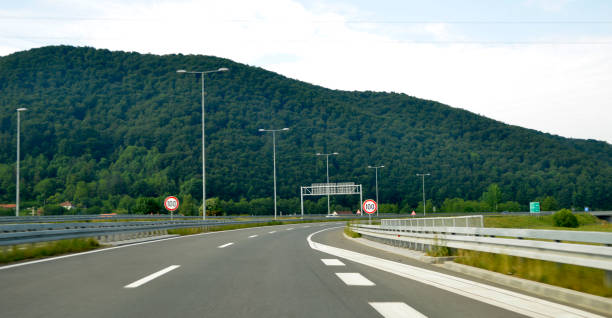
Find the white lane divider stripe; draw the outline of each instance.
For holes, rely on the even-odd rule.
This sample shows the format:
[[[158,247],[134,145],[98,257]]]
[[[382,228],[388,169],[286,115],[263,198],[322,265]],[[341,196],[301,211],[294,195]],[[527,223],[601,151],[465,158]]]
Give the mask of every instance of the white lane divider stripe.
[[[254,238],[258,236],[259,235],[253,235],[249,236],[249,238]]]
[[[295,229],[293,228],[287,228],[289,229],[285,229],[288,231]]]
[[[376,286],[373,282],[369,280],[359,273],[335,273],[346,285],[353,286]]]
[[[409,306],[405,303],[401,302],[370,302],[369,304],[385,318],[428,318],[416,310]]]
[[[270,234],[273,234],[277,231],[269,231],[271,232],[267,232]]]
[[[232,242],[228,243],[218,246],[218,248],[224,248],[230,246],[234,244],[235,243]]]
[[[322,262],[327,266],[345,266],[345,264],[344,263],[337,259],[321,259]]]
[[[124,286],[124,288],[135,288],[147,283],[148,282],[165,274],[175,269],[180,267],[180,265],[173,265],[164,269],[152,274],[147,276],[128,285]]]
[[[305,226],[302,228],[309,228],[311,226]]]

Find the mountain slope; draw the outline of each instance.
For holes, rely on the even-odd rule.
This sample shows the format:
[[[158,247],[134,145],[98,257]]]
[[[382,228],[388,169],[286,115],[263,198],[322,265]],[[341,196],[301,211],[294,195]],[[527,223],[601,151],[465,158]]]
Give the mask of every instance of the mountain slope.
[[[23,195],[25,200],[71,200],[92,206],[107,201],[118,202],[125,197],[153,197],[179,193],[201,198],[201,80],[194,75],[177,74],[176,69],[207,70],[228,67],[230,72],[210,74],[206,76],[207,196],[229,199],[268,197],[272,195],[272,137],[258,132],[259,128],[292,128],[277,135],[277,157],[279,197],[299,197],[299,186],[325,181],[325,161],[315,152],[340,152],[339,156],[330,157],[330,178],[332,182],[352,181],[364,185],[368,197],[374,194],[374,173],[367,165],[384,164],[379,181],[381,201],[415,206],[421,197],[421,180],[414,174],[428,171],[433,175],[426,179],[427,196],[439,204],[446,198],[477,199],[492,182],[500,185],[504,201],[512,200],[524,205],[538,197],[552,195],[564,206],[612,208],[612,146],[604,142],[568,139],[508,125],[459,109],[402,94],[336,91],[286,78],[278,74],[215,57],[175,55],[160,56],[54,45],[0,57],[0,202],[12,202],[14,194],[16,107],[30,108],[22,117],[22,157]]]

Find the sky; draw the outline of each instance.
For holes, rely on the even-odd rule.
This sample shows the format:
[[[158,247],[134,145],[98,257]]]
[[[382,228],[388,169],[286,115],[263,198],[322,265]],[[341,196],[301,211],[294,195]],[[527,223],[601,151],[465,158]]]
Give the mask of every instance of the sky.
[[[264,68],[295,79],[333,89],[396,92],[440,102],[510,124],[571,138],[602,140],[612,144],[612,1],[606,0],[330,0],[58,0],[0,0],[0,56],[37,47],[62,44],[157,54],[175,53],[213,55]]]

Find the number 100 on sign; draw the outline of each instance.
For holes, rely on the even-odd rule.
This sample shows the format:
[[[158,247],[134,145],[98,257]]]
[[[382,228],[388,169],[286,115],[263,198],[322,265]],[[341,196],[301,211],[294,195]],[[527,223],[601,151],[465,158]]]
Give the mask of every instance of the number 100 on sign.
[[[169,196],[171,197],[167,197],[164,201],[164,206],[167,210],[172,212],[173,211],[177,210],[179,206],[179,202],[177,198],[173,196]]]
[[[376,212],[377,210],[377,204],[374,200],[370,199],[364,201],[362,206],[365,213],[372,214]]]

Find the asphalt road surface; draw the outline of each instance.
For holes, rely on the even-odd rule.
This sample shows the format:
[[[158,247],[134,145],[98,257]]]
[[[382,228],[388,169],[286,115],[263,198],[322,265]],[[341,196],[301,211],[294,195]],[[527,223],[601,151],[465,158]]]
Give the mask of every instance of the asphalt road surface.
[[[306,317],[598,317],[586,312],[496,287],[424,264],[359,245],[342,237],[342,223],[330,224],[314,223],[264,227],[204,234],[117,247],[36,262],[28,262],[0,267],[0,317]]]

